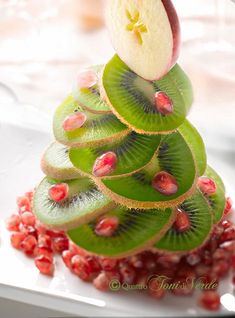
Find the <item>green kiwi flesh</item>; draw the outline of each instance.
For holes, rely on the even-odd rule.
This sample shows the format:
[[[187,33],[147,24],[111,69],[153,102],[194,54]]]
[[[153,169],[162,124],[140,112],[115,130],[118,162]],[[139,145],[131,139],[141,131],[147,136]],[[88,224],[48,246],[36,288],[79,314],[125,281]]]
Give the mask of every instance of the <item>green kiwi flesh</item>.
[[[76,148],[70,149],[69,156],[71,161],[75,167],[79,169],[83,173],[91,175],[96,158],[109,151],[114,152],[117,156],[117,165],[115,169],[109,176],[115,176],[127,174],[131,173],[135,171],[139,170],[150,162],[160,143],[161,137],[160,135],[142,135],[132,132],[119,141],[102,146],[98,147]]]
[[[127,125],[133,130],[139,133],[152,133],[152,134],[168,132],[174,130],[183,123],[193,101],[193,95],[190,81],[179,65],[175,65],[164,77],[157,81],[148,81],[140,77],[131,70],[128,67],[116,54],[106,65],[104,69],[102,81],[108,103],[111,109],[121,121]],[[154,94],[158,91],[163,91],[170,97],[173,103],[174,109],[173,113],[168,115],[163,115],[158,112],[154,104]]]
[[[207,159],[205,146],[202,138],[194,126],[187,120],[185,120],[183,124],[177,129],[179,133],[183,136],[185,140],[191,149],[198,169],[198,173],[200,176],[203,175],[207,167]]]
[[[110,179],[103,179],[93,178],[100,190],[110,197],[119,204],[132,208],[142,208],[146,209],[150,208],[164,208],[173,206],[179,204],[189,197],[194,190],[197,175],[196,166],[191,150],[181,134],[177,132],[162,137],[162,140],[158,151],[149,164],[139,171],[129,176],[123,176]],[[170,196],[165,196],[154,189],[152,185],[152,181],[156,173],[161,171],[166,171],[175,177],[178,184],[178,191],[174,194]]]
[[[98,236],[95,231],[96,220],[69,231],[67,233],[70,239],[76,244],[82,248],[92,253],[99,255],[117,258],[131,255],[146,249],[147,246],[152,246],[157,239],[160,239],[175,220],[175,213],[173,209],[159,210],[128,210],[125,208],[118,206],[108,212],[105,216],[114,216],[119,218],[119,226],[111,237]]]
[[[83,178],[76,180],[70,180],[65,182],[69,185],[69,196],[66,200],[57,203],[51,200],[48,195],[48,192],[51,186],[61,182],[45,177],[36,189],[33,198],[33,210],[38,219],[44,224],[51,228],[56,229],[65,230],[73,228],[90,221],[96,217],[106,212],[109,208],[114,206],[110,199],[100,192],[97,189],[91,181],[87,178]]]
[[[89,88],[76,88],[73,93],[73,95],[75,99],[82,107],[83,108],[88,110],[89,111],[97,113],[109,113],[111,112],[109,107],[105,101],[101,97],[99,84],[102,71],[104,66],[100,65],[96,65],[98,66],[92,66],[90,69],[94,71],[96,74],[98,80],[97,84]]]
[[[53,129],[56,140],[61,143],[73,147],[79,147],[93,145],[104,144],[111,141],[119,139],[129,133],[129,129],[124,125],[112,114],[94,114],[82,109],[72,96],[68,96],[65,100],[56,110],[54,117],[53,124]],[[87,116],[87,120],[82,127],[73,131],[69,132],[64,131],[63,126],[63,122],[67,116],[70,115],[77,111],[82,111]]]
[[[192,197],[188,199],[178,207],[188,213],[189,218],[191,225],[191,227],[183,232],[179,232],[173,225],[167,232],[154,246],[156,249],[167,252],[188,252],[200,247],[205,243],[211,232],[213,223],[212,220],[212,213],[211,208],[206,199],[200,191],[196,191]]]
[[[209,166],[208,166],[206,170],[204,176],[208,177],[214,181],[216,185],[216,192],[213,194],[205,195],[208,200],[210,205],[211,205],[213,214],[213,220],[215,224],[217,223],[221,220],[225,206],[226,202],[225,193],[225,187],[223,182],[219,175]]]
[[[69,158],[69,151],[68,147],[64,145],[57,142],[53,142],[45,151],[41,161],[41,168],[44,173],[49,177],[59,180],[67,180],[76,179],[80,177],[81,176],[77,169],[74,167]]]

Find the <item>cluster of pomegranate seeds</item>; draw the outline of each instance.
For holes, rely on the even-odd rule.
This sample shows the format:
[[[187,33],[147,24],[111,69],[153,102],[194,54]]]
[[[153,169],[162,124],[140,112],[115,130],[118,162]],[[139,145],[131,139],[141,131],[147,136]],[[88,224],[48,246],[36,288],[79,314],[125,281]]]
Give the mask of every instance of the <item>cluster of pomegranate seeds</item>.
[[[155,175],[152,181],[152,184],[153,188],[163,195],[168,196],[175,194],[178,190],[178,185],[176,180],[174,176],[173,176],[167,172],[163,171],[161,171]]]
[[[56,184],[50,187],[48,194],[49,198],[55,202],[60,202],[64,200],[68,197],[69,192],[69,188],[68,184],[64,183],[59,183],[61,184]]]
[[[211,179],[207,177],[203,176],[198,179],[198,186],[203,193],[209,195],[214,194],[216,191],[216,186],[215,182]]]
[[[63,127],[64,131],[69,132],[73,131],[82,127],[86,121],[87,119],[87,115],[86,117],[85,113],[77,111],[77,112],[66,117],[63,122]]]
[[[87,70],[83,72],[82,72],[78,75],[77,82],[78,88],[82,89],[83,88],[90,88],[96,84],[97,84],[97,77],[94,71],[92,70]]]
[[[107,152],[98,157],[95,162],[93,168],[93,175],[97,177],[101,177],[106,176],[110,174],[115,170],[117,163],[117,156],[114,152],[110,151],[108,152]]]
[[[156,110],[163,115],[168,115],[172,113],[173,111],[173,103],[169,96],[165,93],[161,91],[157,92],[156,92],[154,96],[154,99]]]
[[[96,288],[102,291],[110,291],[110,281],[117,280],[120,284],[134,285],[138,284],[148,287],[141,290],[146,292],[154,299],[161,299],[170,293],[176,296],[187,296],[193,294],[194,290],[191,285],[190,279],[204,284],[198,302],[200,306],[208,310],[218,310],[220,306],[220,297],[217,291],[218,284],[231,270],[233,274],[232,282],[235,286],[235,225],[226,218],[229,208],[225,207],[223,220],[215,226],[210,238],[204,246],[184,256],[173,254],[161,254],[155,250],[147,251],[128,257],[119,260],[106,257],[98,257],[90,254],[68,240],[63,231],[54,231],[47,228],[36,219],[31,209],[32,191],[17,199],[18,213],[11,216],[6,220],[6,227],[11,233],[11,243],[13,247],[23,252],[28,256],[34,258],[35,265],[43,275],[53,275],[55,268],[55,254],[60,253],[67,268],[75,275],[84,281],[93,283]],[[108,236],[118,227],[118,220],[111,216],[99,220],[96,229],[101,235]],[[186,230],[190,224],[188,218],[184,215],[184,211],[180,210],[178,220],[175,225],[180,230]],[[153,277],[166,276],[166,283],[185,287],[168,289],[161,288],[159,280]]]
[[[110,217],[105,217],[100,219],[96,224],[95,229],[95,233],[99,236],[111,237],[114,233],[118,227],[119,223],[119,219],[117,217],[113,216],[108,216]]]

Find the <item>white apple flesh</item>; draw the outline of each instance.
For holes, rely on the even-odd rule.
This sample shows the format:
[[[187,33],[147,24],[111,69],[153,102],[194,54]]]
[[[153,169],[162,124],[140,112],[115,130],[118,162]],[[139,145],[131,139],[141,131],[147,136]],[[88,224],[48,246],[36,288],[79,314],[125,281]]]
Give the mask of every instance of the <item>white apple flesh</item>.
[[[170,0],[108,0],[106,7],[106,22],[111,38],[113,46],[119,56],[128,66],[135,73],[147,80],[158,80],[168,72],[175,64],[179,54],[180,38],[180,27],[178,18],[174,6]]]

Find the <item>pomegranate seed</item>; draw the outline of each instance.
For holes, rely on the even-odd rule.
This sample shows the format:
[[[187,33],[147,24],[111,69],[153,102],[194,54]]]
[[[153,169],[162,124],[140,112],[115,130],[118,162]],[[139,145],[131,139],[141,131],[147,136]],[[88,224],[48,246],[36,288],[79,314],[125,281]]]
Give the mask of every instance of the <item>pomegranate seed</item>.
[[[212,271],[212,275],[213,274],[217,277],[222,277],[226,275],[228,273],[229,269],[229,263],[225,260],[221,260],[217,261],[214,265],[213,263]]]
[[[174,288],[171,290],[174,295],[179,296],[186,296],[191,295],[193,294],[192,281],[191,279],[188,279],[184,277],[176,277],[173,281],[172,283],[176,285],[174,286],[177,286],[177,283],[179,287]]]
[[[199,304],[204,308],[208,310],[219,310],[220,306],[220,297],[216,291],[204,291],[199,299]]]
[[[71,260],[74,255],[70,250],[66,250],[62,252],[62,258],[66,266],[70,269],[72,269],[72,265]]]
[[[152,254],[148,254],[150,255],[146,255],[148,256],[144,258],[144,267],[147,271],[152,272],[156,267],[156,262],[154,256]]]
[[[34,255],[37,256],[43,255],[52,259],[53,258],[53,254],[52,250],[45,247],[36,247],[34,251]]]
[[[205,265],[211,265],[212,263],[212,258],[211,254],[207,251],[206,250],[202,256],[202,263]]]
[[[29,200],[31,203],[33,199],[33,191],[28,191],[30,192],[26,192],[25,195]]]
[[[223,227],[217,226],[215,226],[213,230],[213,237],[219,238],[223,232],[224,231]]]
[[[23,225],[28,226],[35,226],[35,223],[36,219],[33,213],[28,211],[26,211],[22,213],[21,216],[21,221]]]
[[[82,112],[78,112],[78,111],[66,117],[64,121],[63,122],[63,127],[64,131],[69,132],[73,131],[82,127],[86,121],[87,120],[87,116]]]
[[[197,264],[201,261],[201,257],[196,253],[193,253],[189,254],[186,258],[188,264],[192,266],[196,265]]]
[[[169,196],[175,194],[178,190],[178,185],[176,180],[175,177],[168,173],[164,171],[161,171],[155,175],[152,181],[152,185],[155,190],[164,195]]]
[[[120,271],[119,269],[122,279],[123,282],[129,284],[133,284],[134,281],[136,276],[136,273],[133,267],[127,264],[126,265],[120,266]]]
[[[130,265],[137,269],[142,269],[144,267],[144,263],[141,255],[136,255],[131,257],[130,256],[129,261]]]
[[[231,240],[235,240],[235,226],[233,226],[228,228],[227,228],[221,236],[220,239],[221,242],[223,242]]]
[[[21,232],[15,232],[13,233],[12,233],[10,238],[11,242],[11,244],[14,248],[19,249],[21,249],[21,245],[22,241],[26,238],[26,234]]]
[[[21,243],[21,247],[25,253],[25,254],[29,255],[29,256],[34,254],[34,250],[37,244],[37,241],[35,237],[31,235],[27,235],[29,236],[26,236],[24,240]]]
[[[174,223],[174,228],[179,232],[184,232],[190,229],[190,225],[191,226],[189,217],[188,213],[178,208],[177,215],[176,219]]]
[[[231,252],[235,251],[235,241],[227,241],[225,242],[221,244],[220,243],[220,248],[228,252],[229,252],[233,253]]]
[[[65,232],[63,231],[59,231],[48,229],[46,229],[46,234],[48,235],[53,239],[59,237],[66,237]]]
[[[53,241],[53,248],[56,252],[61,254],[64,250],[68,250],[69,247],[69,243],[68,238],[64,237],[56,237]]]
[[[106,272],[101,272],[93,281],[94,286],[99,290],[104,291],[108,291],[110,289],[109,285],[111,280],[109,276]]]
[[[38,220],[36,220],[35,226],[37,230],[38,234],[38,235],[43,234],[47,233],[46,232],[46,227]]]
[[[221,226],[224,228],[222,229],[226,229],[232,226],[232,222],[228,220],[223,220],[225,221],[222,221]]]
[[[56,202],[60,202],[64,200],[68,197],[69,190],[69,186],[65,183],[59,183],[61,184],[56,184],[50,187],[48,194],[50,199]]]
[[[228,197],[227,196],[226,201],[224,212],[224,215],[227,215],[232,209],[232,205],[233,205],[232,201],[230,197]]]
[[[172,113],[173,111],[173,103],[169,96],[165,93],[161,91],[157,92],[156,92],[154,96],[155,102],[155,106],[158,112],[164,115],[168,115]]]
[[[214,194],[216,191],[216,186],[215,182],[211,179],[207,177],[203,176],[201,177],[199,177],[198,182],[198,186],[203,193],[207,194],[211,195],[209,194]]]
[[[28,226],[27,228],[21,224],[22,225],[20,229],[22,233],[23,231],[27,236],[30,235],[34,236],[37,240],[38,238],[38,233],[36,229],[32,226]]]
[[[111,216],[109,217],[105,217],[99,220],[95,227],[95,232],[98,236],[102,236],[109,237],[113,235],[117,228],[119,224],[119,219],[115,216]]]
[[[234,254],[231,258],[231,265],[233,270],[235,270],[235,256]]]
[[[197,265],[195,269],[197,276],[198,276],[201,277],[199,276],[209,275],[211,271],[211,267],[200,263],[200,264]]]
[[[162,287],[161,289],[161,283],[155,278],[153,278],[148,281],[148,292],[150,296],[156,299],[162,299],[165,295],[165,291]]]
[[[78,255],[74,255],[71,260],[72,268],[73,272],[83,280],[87,281],[88,280],[91,278],[92,269],[89,263],[84,257]]]
[[[109,151],[98,157],[95,162],[93,168],[93,175],[97,177],[101,177],[106,176],[110,174],[115,170],[117,163],[117,156],[114,152],[110,151]]]
[[[77,82],[79,89],[85,88],[89,88],[93,86],[97,83],[97,77],[94,71],[92,70],[88,70],[81,72],[78,76]]]
[[[52,241],[50,236],[49,235],[45,235],[46,234],[42,235],[39,235],[38,238],[38,247],[41,248],[41,247],[46,248],[52,251]]]
[[[97,257],[93,256],[86,256],[86,258],[85,256],[86,260],[90,266],[91,270],[91,272],[96,273],[100,271],[101,269],[100,262],[99,262]]]
[[[218,261],[216,260],[221,260],[228,259],[229,255],[228,252],[223,249],[219,248],[213,253],[213,260]]]
[[[115,259],[107,258],[101,258],[100,257],[99,262],[101,266],[104,271],[110,271],[116,268],[118,263],[119,262]]]
[[[20,218],[19,215],[16,215],[15,214],[11,215],[8,219],[7,217],[6,223],[6,226],[7,230],[12,231],[19,231],[20,222]]]
[[[44,255],[39,255],[41,256],[37,256],[34,261],[36,266],[42,274],[52,276],[54,271],[54,265],[52,259]]]
[[[23,211],[29,211],[31,210],[31,206],[29,198],[26,196],[21,196],[23,197],[18,197],[17,200],[17,204],[19,208],[24,208],[25,210]]]
[[[82,256],[87,256],[88,254],[87,252],[83,250],[78,246],[72,242],[70,240],[69,244],[69,248],[70,252],[74,255],[77,255],[75,254]]]
[[[235,285],[235,275],[234,277],[233,275],[232,280],[233,285]]]

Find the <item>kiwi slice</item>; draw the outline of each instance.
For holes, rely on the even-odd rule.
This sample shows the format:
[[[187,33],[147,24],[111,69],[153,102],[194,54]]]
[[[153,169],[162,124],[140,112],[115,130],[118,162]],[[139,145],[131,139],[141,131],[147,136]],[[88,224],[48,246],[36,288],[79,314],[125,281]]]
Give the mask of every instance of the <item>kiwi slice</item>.
[[[171,207],[184,201],[194,191],[197,171],[194,159],[190,148],[180,133],[176,132],[162,137],[162,140],[157,154],[153,158],[149,164],[139,171],[129,176],[123,176],[110,179],[94,179],[100,190],[110,197],[119,204],[132,208],[142,208],[146,209]],[[169,173],[175,177],[178,185],[178,191],[174,194],[170,196],[166,196],[156,191],[151,184],[156,172],[164,171]]]
[[[92,170],[96,159],[100,156],[106,152],[110,151],[114,152],[117,156],[117,165],[115,171],[107,177],[120,175],[129,174],[139,170],[150,162],[160,143],[161,137],[160,135],[141,135],[133,132],[128,135],[119,141],[99,147],[75,148],[70,149],[69,155],[72,163],[77,168],[83,173],[90,175],[92,175]]]
[[[88,224],[83,225],[75,229],[68,231],[69,238],[75,243],[88,251],[99,255],[118,258],[131,255],[146,249],[147,246],[151,246],[158,239],[162,237],[167,230],[173,223],[175,219],[175,215],[174,210],[170,209],[162,210],[128,210],[125,208],[119,206],[109,211],[106,216],[116,216],[119,220],[119,226],[111,237],[98,236],[95,232],[95,227],[97,220],[93,221]]]
[[[62,180],[78,179],[81,176],[77,169],[74,167],[69,158],[69,151],[68,147],[57,142],[53,142],[47,149],[44,154],[41,161],[41,168],[44,173],[48,176],[55,179]]]
[[[204,244],[210,234],[212,227],[212,213],[211,208],[206,199],[200,191],[196,191],[194,195],[182,203],[179,207],[183,210],[188,213],[189,219],[191,225],[189,229],[183,232],[179,232],[173,225],[167,232],[154,246],[156,248],[163,251],[170,252],[188,252],[197,248]]]
[[[209,166],[208,166],[206,170],[204,175],[210,178],[215,182],[216,186],[216,192],[213,194],[205,195],[209,202],[212,208],[213,216],[213,220],[215,224],[219,222],[221,220],[225,206],[226,202],[225,193],[225,187],[223,182],[219,175]]]
[[[207,167],[207,159],[205,146],[202,138],[195,127],[187,120],[185,120],[183,124],[177,129],[179,133],[183,136],[185,140],[191,149],[198,169],[198,173],[200,176],[203,175]]]
[[[112,114],[95,114],[81,109],[81,108],[71,95],[65,99],[65,100],[57,109],[54,116],[53,125],[54,134],[57,141],[63,144],[70,146],[78,147],[102,144],[122,138],[131,131],[123,124]],[[81,111],[85,113],[87,117],[87,120],[84,125],[80,128],[70,132],[65,132],[62,126],[64,121],[66,117],[72,114],[77,111]]]
[[[91,69],[95,72],[98,79],[98,84],[95,85],[90,88],[76,88],[73,92],[74,99],[81,105],[83,109],[86,109],[91,112],[98,113],[110,113],[111,111],[108,105],[102,98],[100,92],[100,88],[99,84],[103,67],[105,67],[101,65],[96,65],[98,66],[93,66],[89,69]]]
[[[110,199],[100,192],[88,178],[82,178],[78,180],[70,180],[65,182],[69,185],[69,197],[64,201],[57,203],[51,200],[48,195],[48,191],[52,185],[58,183],[58,181],[45,177],[36,189],[34,194],[33,203],[33,210],[38,219],[47,226],[56,229],[65,230],[73,228],[90,221],[94,218],[104,213],[114,206]]]
[[[190,81],[179,65],[175,65],[164,77],[157,81],[148,81],[135,74],[116,54],[104,68],[103,77],[103,85],[108,104],[113,112],[119,119],[133,130],[139,133],[145,133],[154,134],[168,132],[174,130],[183,123],[192,103],[193,97],[192,89]],[[154,104],[154,94],[159,91],[163,91],[170,97],[173,103],[174,109],[173,113],[169,115],[163,115],[158,112]]]

